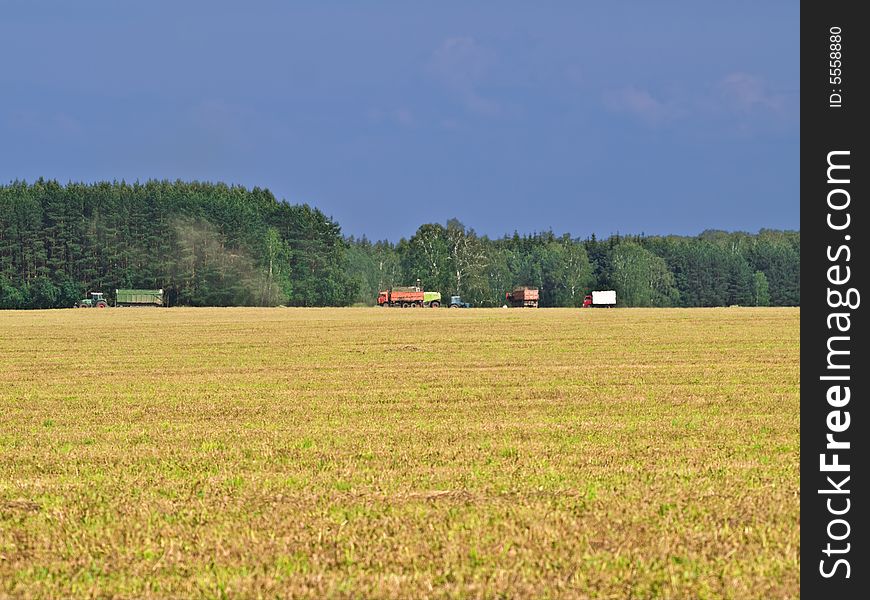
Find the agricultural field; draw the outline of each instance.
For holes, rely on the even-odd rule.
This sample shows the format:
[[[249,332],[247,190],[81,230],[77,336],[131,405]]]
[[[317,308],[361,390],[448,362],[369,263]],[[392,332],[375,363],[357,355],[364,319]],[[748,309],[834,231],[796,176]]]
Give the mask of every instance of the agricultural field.
[[[121,598],[305,597],[790,598],[799,596],[799,309],[291,309],[109,309],[0,312],[0,598],[116,597]]]

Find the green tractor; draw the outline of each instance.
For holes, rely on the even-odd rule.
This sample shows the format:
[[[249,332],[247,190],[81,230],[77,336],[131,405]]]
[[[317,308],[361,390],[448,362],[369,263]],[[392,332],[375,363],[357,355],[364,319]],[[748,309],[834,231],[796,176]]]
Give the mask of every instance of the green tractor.
[[[76,303],[76,308],[106,308],[108,304],[102,292],[90,292],[90,298],[83,299]]]

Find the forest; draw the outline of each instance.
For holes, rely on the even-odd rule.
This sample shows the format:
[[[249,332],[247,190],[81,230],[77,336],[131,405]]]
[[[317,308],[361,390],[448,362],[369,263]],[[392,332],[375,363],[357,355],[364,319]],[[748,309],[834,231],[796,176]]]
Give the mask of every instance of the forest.
[[[611,235],[605,239],[575,237],[550,231],[493,238],[478,234],[457,220],[421,225],[410,239],[377,242],[343,235],[339,224],[314,207],[279,201],[269,190],[216,183],[174,181],[67,183],[41,179],[29,184],[20,180],[0,187],[0,309],[70,308],[89,291],[105,291],[111,300],[115,288],[163,288],[171,306],[327,306],[374,305],[379,289],[422,281],[424,287],[447,296],[458,294],[475,306],[501,306],[505,292],[520,284],[539,287],[542,306],[579,306],[591,289],[616,289],[621,306],[796,306],[800,304],[800,232],[763,229],[757,233],[706,231],[694,236]]]

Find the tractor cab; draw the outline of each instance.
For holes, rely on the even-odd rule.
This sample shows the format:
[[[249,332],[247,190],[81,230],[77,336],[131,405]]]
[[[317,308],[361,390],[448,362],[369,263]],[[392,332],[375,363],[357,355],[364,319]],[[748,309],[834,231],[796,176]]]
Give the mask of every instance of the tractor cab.
[[[582,307],[586,308],[587,307],[591,307],[593,302],[593,299],[591,294],[585,296],[583,302]]]
[[[457,295],[450,296],[449,308],[470,308],[470,303],[463,302],[461,296]]]
[[[105,308],[108,306],[107,302],[104,298],[104,294],[101,292],[90,292],[90,298],[86,298],[79,301],[76,306],[78,308]]]

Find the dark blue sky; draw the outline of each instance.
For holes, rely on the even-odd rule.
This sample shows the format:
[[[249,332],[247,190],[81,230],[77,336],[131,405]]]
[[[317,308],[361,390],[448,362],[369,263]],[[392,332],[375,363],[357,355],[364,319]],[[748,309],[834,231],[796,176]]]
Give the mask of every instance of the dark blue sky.
[[[150,2],[6,0],[0,12],[0,181],[46,177],[73,180],[176,178],[221,181],[268,188],[290,202],[309,202],[337,219],[346,233],[396,240],[412,235],[419,224],[455,217],[484,234],[548,230],[579,235],[641,232],[695,234],[708,229],[799,228],[799,11],[797,2],[429,2],[260,2]]]

